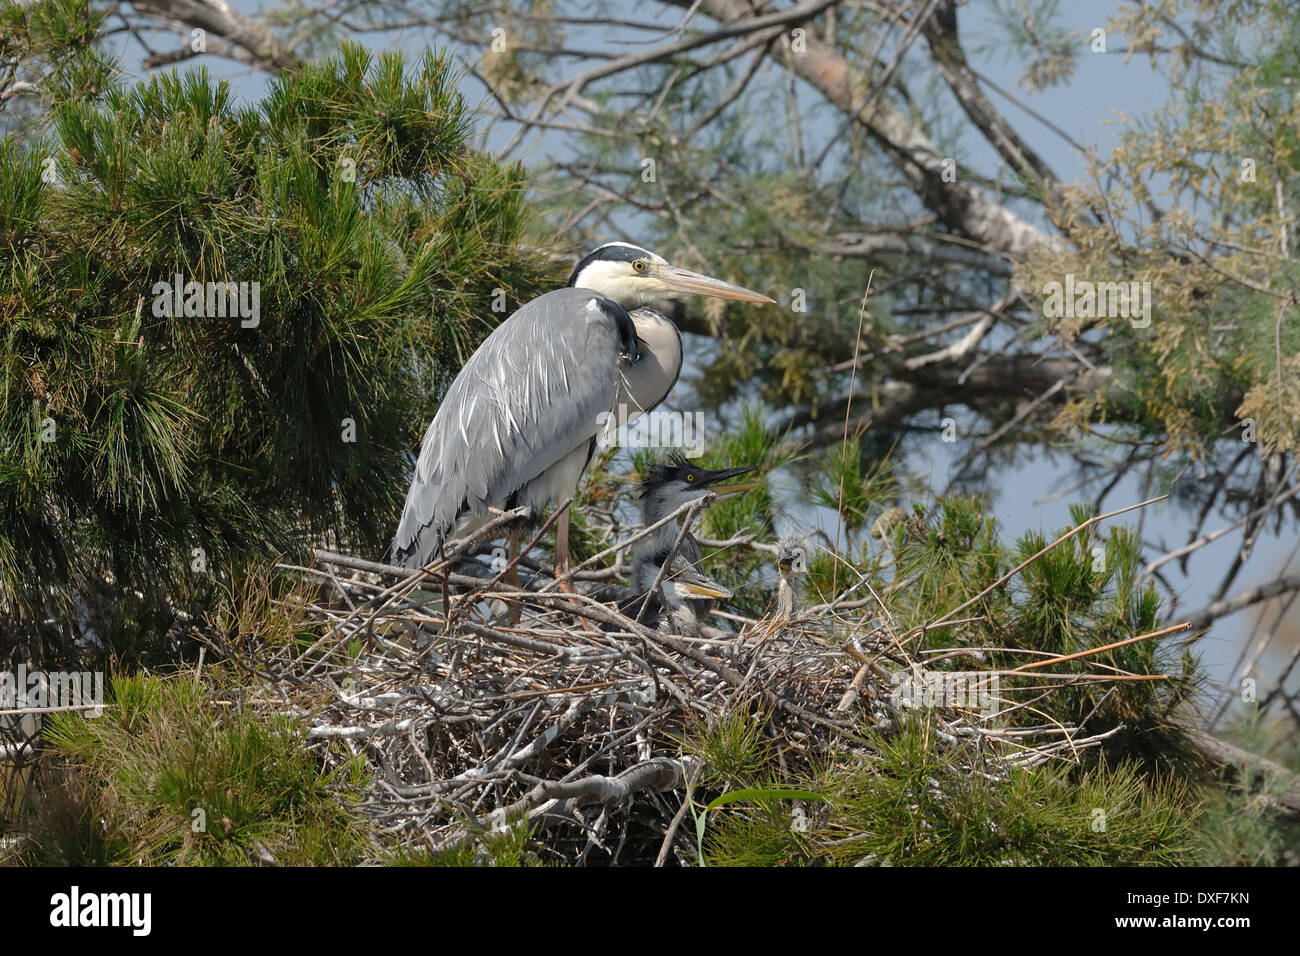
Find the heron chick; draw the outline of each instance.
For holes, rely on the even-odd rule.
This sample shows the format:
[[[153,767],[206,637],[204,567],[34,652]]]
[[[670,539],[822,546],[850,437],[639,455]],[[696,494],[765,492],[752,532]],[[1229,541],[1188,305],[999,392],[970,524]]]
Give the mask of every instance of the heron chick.
[[[699,634],[705,618],[719,600],[730,599],[732,592],[703,573],[699,567],[702,556],[698,540],[688,531],[683,537],[680,516],[665,523],[639,542],[633,549],[632,567],[634,588],[638,595],[628,612],[631,617],[653,613],[661,626],[692,637]],[[754,482],[724,486],[719,483],[755,470],[749,467],[710,470],[698,467],[680,456],[649,470],[641,482],[643,521],[648,528],[689,503],[711,494],[729,496],[750,490],[759,484]]]
[[[401,519],[388,553],[393,564],[417,569],[427,564],[448,536],[471,534],[491,519],[493,511],[525,506],[533,516],[572,497],[603,431],[623,406],[634,420],[662,402],[678,379],[682,363],[682,340],[677,327],[651,304],[691,294],[756,303],[773,303],[768,296],[669,264],[661,257],[632,243],[612,242],[601,246],[578,262],[566,286],[526,303],[496,328],[475,351],[453,381],[424,436]],[[568,574],[568,511],[557,520],[555,566],[557,578]],[[510,533],[511,557],[517,556],[521,531]]]
[[[776,562],[778,577],[777,613],[780,617],[788,619],[793,615],[801,593],[803,580],[807,573],[807,544],[804,539],[793,536],[785,536],[777,543],[778,552]]]

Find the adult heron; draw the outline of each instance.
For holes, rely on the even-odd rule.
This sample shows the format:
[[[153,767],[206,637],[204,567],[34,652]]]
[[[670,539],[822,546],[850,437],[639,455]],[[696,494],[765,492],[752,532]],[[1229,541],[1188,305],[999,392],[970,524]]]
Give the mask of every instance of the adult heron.
[[[681,534],[681,518],[666,522],[634,545],[632,560],[633,585],[637,596],[623,608],[628,616],[645,618],[642,605],[676,633],[694,636],[699,634],[705,618],[711,612],[716,600],[730,598],[732,592],[703,573],[700,567],[702,552],[698,541],[692,533]],[[642,479],[642,518],[648,528],[671,515],[686,504],[712,493],[724,497],[757,488],[757,482],[723,485],[719,483],[753,471],[752,467],[704,469],[678,456],[651,468]]]
[[[576,265],[566,286],[526,303],[488,336],[454,379],[425,435],[399,526],[390,549],[390,559],[399,566],[417,568],[426,565],[451,533],[470,534],[491,519],[491,511],[525,506],[533,516],[573,496],[601,433],[617,423],[622,405],[630,422],[662,402],[680,375],[683,351],[680,331],[652,303],[691,294],[758,303],[774,302],[763,294],[674,266],[646,249],[622,241],[599,246]],[[555,567],[557,579],[568,573],[568,511],[557,521]],[[517,555],[520,531],[510,531],[511,559]]]

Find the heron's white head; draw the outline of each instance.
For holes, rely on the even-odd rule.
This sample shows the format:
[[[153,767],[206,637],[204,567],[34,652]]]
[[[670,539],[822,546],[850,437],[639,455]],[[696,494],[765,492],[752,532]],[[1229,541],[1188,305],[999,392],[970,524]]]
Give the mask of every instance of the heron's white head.
[[[661,257],[643,248],[624,242],[610,242],[599,247],[578,262],[567,285],[601,293],[630,310],[657,300],[692,294],[759,303],[773,303],[771,298],[736,285],[673,266]]]

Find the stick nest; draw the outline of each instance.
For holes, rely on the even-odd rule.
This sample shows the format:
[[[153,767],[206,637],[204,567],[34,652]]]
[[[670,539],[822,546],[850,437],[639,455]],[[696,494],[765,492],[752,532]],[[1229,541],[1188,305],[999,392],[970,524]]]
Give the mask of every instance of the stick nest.
[[[638,864],[692,861],[697,850],[693,827],[680,824],[718,790],[700,736],[722,718],[743,714],[779,745],[783,770],[794,772],[834,762],[871,760],[871,733],[888,730],[902,708],[896,692],[900,677],[925,676],[914,632],[899,632],[881,595],[855,601],[850,590],[839,601],[743,622],[738,632],[691,637],[663,632],[624,616],[610,599],[627,592],[603,583],[622,566],[575,576],[579,594],[562,593],[551,579],[536,574],[524,589],[505,585],[501,569],[449,557],[417,572],[319,551],[313,567],[281,565],[304,581],[298,632],[318,635],[306,651],[299,642],[225,649],[274,687],[271,697],[306,722],[310,742],[327,765],[364,760],[371,780],[360,807],[373,825],[379,845],[429,852],[456,851],[487,862],[493,840],[526,825],[551,862]],[[1087,737],[1081,728],[1050,722],[1027,728],[940,700],[932,703],[940,744],[978,738],[982,773],[1036,765],[1095,745],[1112,732]],[[1056,683],[1048,679],[1025,689],[1039,714]],[[1069,679],[1120,679],[1108,671]]]

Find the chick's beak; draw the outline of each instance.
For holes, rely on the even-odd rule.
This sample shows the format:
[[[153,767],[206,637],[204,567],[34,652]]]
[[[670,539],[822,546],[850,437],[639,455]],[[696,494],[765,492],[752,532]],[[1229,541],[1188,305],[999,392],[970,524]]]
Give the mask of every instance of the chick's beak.
[[[732,592],[719,588],[693,582],[685,582],[682,586],[690,597],[701,597],[726,599],[732,597]]]
[[[723,469],[705,472],[699,480],[699,484],[708,487],[712,492],[720,497],[725,497],[753,490],[762,484],[758,481],[754,481],[720,486],[716,483],[754,471],[753,467],[748,466],[739,468]]]

